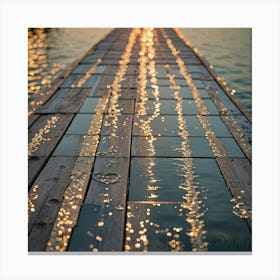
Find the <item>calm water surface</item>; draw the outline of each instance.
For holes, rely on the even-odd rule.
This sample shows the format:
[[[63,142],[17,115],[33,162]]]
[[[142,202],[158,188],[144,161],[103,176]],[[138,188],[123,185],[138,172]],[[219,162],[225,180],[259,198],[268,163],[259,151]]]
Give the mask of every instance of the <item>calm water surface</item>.
[[[50,84],[65,68],[69,64],[84,54],[89,48],[107,35],[113,29],[107,28],[55,28],[51,29],[35,29],[29,30],[28,37],[28,52],[29,56],[28,61],[28,91],[29,103],[36,99],[36,94],[44,87]],[[198,48],[209,62],[214,66],[218,75],[224,77],[230,88],[236,90],[236,95],[249,111],[251,111],[251,68],[252,62],[251,49],[251,29],[245,28],[238,28],[234,29],[230,28],[181,28],[182,31],[187,39],[191,42],[193,46]]]
[[[215,68],[218,75],[223,77],[228,84],[230,88],[236,91],[236,95],[247,110],[251,112],[252,104],[251,96],[252,91],[251,86],[252,85],[251,78],[252,54],[252,36],[250,28],[184,28],[186,29],[181,29],[186,38],[190,41],[193,46],[198,48],[199,50],[204,56]]]

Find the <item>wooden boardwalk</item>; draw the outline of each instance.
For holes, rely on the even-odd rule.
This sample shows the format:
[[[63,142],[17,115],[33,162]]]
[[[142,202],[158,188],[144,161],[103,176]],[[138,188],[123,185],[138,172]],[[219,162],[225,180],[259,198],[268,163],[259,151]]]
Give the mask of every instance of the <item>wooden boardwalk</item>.
[[[28,182],[28,247],[30,251],[183,251],[251,251],[251,120],[228,88],[223,85],[211,66],[177,29],[116,29],[73,64],[53,83],[52,88],[45,92],[29,107]]]

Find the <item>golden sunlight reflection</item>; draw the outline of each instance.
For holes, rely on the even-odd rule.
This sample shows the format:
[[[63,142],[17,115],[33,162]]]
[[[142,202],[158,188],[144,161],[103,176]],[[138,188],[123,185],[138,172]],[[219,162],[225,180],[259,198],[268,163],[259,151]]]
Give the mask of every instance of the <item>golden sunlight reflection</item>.
[[[147,172],[149,176],[149,183],[146,188],[147,192],[146,198],[152,201],[159,196],[157,191],[161,188],[156,183],[160,181],[156,178],[153,170],[155,165],[154,160],[155,153],[155,149],[154,142],[158,139],[153,136],[153,132],[150,123],[156,118],[160,116],[159,88],[157,82],[155,66],[155,61],[154,59],[155,55],[154,38],[153,29],[149,28],[144,28],[141,34],[140,41],[141,49],[139,53],[139,67],[138,88],[137,92],[139,97],[137,104],[137,109],[136,114],[141,115],[146,115],[146,101],[148,100],[147,93],[147,77],[150,76],[150,81],[152,93],[155,99],[154,104],[154,110],[152,115],[147,115],[147,119],[139,118],[139,122],[138,125],[140,130],[146,135],[144,138],[146,141],[146,146],[149,153],[149,159],[148,168]]]
[[[84,75],[76,84],[72,84],[71,87],[71,88],[75,88],[78,87],[76,88],[82,87],[82,86],[91,76],[95,71],[96,70],[98,66],[102,61],[101,59],[97,59],[96,63],[87,71]]]
[[[206,107],[203,103],[203,101],[200,95],[199,91],[193,82],[191,74],[188,73],[187,68],[183,60],[180,56],[180,53],[173,44],[171,39],[169,39],[165,32],[162,30],[163,35],[165,38],[168,46],[173,55],[176,57],[176,61],[180,69],[181,74],[185,79],[190,89],[196,105],[198,106],[199,115],[197,115],[198,119],[202,126],[205,131],[205,135],[209,143],[210,149],[211,147],[213,154],[214,152],[215,157],[224,157],[227,153],[225,148],[221,141],[217,138],[208,121],[204,116],[209,114]]]
[[[108,152],[106,152],[112,156],[115,156],[118,150],[118,142],[122,137],[119,132],[118,127],[118,121],[120,120],[121,112],[121,108],[119,108],[119,101],[121,86],[122,81],[124,80],[132,52],[134,46],[137,38],[139,36],[140,30],[137,28],[131,30],[131,32],[129,36],[127,44],[119,62],[119,67],[114,79],[111,85],[108,85],[111,94],[110,96],[110,100],[108,109],[108,113],[105,117],[104,126],[108,127],[107,133],[110,142],[110,146]],[[126,118],[121,125],[126,125]],[[106,137],[103,142],[106,143]]]
[[[28,221],[30,220],[30,216],[36,211],[36,202],[39,196],[38,192],[39,188],[39,185],[34,185],[31,189],[28,196]]]
[[[36,28],[34,29],[29,29],[28,32],[28,98],[30,99],[29,106],[29,110],[28,115],[32,114],[43,102],[40,98],[45,99],[49,93],[49,88],[54,76],[58,75],[59,71],[66,66],[62,63],[53,62],[51,64],[47,56],[46,51],[48,48],[48,42],[47,35],[44,30],[44,28]],[[43,90],[45,92],[40,92]]]
[[[28,87],[28,91],[29,97],[38,93],[42,87],[51,83],[51,78],[65,65],[61,63],[54,62],[50,65],[49,60],[46,55],[46,51],[48,44],[47,34],[45,33],[44,28],[28,29]]]
[[[42,128],[36,133],[28,144],[28,156],[32,156],[32,154],[36,151],[37,151],[41,144],[46,143],[46,142],[51,140],[51,139],[46,137],[47,134],[50,133],[51,130],[56,127],[56,124],[59,119],[59,116],[51,116],[46,122],[45,126]]]
[[[234,195],[231,201],[234,205],[233,208],[233,212],[234,214],[242,219],[251,219],[252,215],[252,210],[250,206],[245,203],[245,197],[244,199],[245,191],[246,190],[240,190],[238,194]]]
[[[214,90],[211,86],[207,86],[206,89],[217,107],[223,116],[223,120],[227,126],[227,127],[232,128],[233,135],[236,139],[248,158],[251,160],[252,158],[252,149],[251,145],[248,141],[241,127],[240,127],[235,119],[234,115],[231,115],[228,110],[228,109],[225,105],[220,99],[219,97],[219,93]]]
[[[186,201],[180,205],[182,208],[187,210],[186,215],[186,221],[190,226],[190,230],[186,233],[190,238],[192,246],[192,251],[206,251],[208,244],[205,240],[207,231],[204,229],[205,225],[202,218],[204,214],[201,208],[202,202],[198,188],[198,184],[193,181],[197,177],[191,156],[191,149],[189,145],[189,134],[187,128],[187,124],[183,116],[183,100],[179,93],[180,91],[180,86],[176,85],[175,76],[172,72],[170,66],[166,65],[165,67],[168,74],[167,75],[170,81],[170,88],[174,90],[174,96],[177,101],[176,112],[177,110],[177,117],[179,129],[179,134],[182,138],[181,147],[181,151],[184,158],[179,165],[183,173],[185,178],[185,182],[178,187],[186,191],[186,193],[182,198]],[[173,241],[172,246],[176,245],[176,241]]]

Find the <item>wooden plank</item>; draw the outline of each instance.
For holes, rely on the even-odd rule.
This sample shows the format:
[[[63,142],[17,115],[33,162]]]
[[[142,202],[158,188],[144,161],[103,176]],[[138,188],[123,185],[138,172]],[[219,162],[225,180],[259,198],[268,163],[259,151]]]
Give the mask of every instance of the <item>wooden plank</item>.
[[[48,158],[47,156],[42,156],[40,157],[36,156],[32,156],[28,158],[28,189],[29,191],[34,181],[45,164]]]
[[[51,232],[49,239],[47,243],[46,251],[65,251],[69,240],[72,229],[76,224],[82,202],[84,199],[84,194],[85,194],[92,166],[93,158],[77,158],[75,165],[71,172],[71,183],[68,185],[62,202],[54,225]]]
[[[119,65],[119,63],[120,59],[118,58],[105,58],[103,59],[102,60],[102,65]]]
[[[33,124],[39,117],[41,115],[37,114],[33,114],[29,116],[28,119],[28,128],[30,128]]]
[[[134,111],[135,103],[134,99],[119,99],[117,103],[118,109],[119,109],[121,114],[134,114]],[[105,112],[105,113],[109,113],[110,109],[109,108],[111,107],[108,107]]]
[[[252,181],[251,175],[252,175],[251,165],[248,159],[244,158],[218,158],[216,159],[224,177],[226,181],[231,183],[234,182],[245,183],[249,185],[251,185]]]
[[[247,118],[242,115],[237,115],[233,117],[237,123],[242,130],[243,133],[250,145],[251,143],[252,145],[252,125],[247,119]]]
[[[100,80],[96,88],[97,92],[98,91],[101,89],[108,89],[112,84],[115,78],[115,75],[103,75],[100,79]]]
[[[69,245],[67,249],[69,251],[80,251],[84,252],[89,251],[95,252],[102,251],[108,252],[117,251],[123,251],[124,227],[124,215],[123,211],[117,210],[119,211],[114,212],[107,208],[101,208],[100,206],[92,204],[84,204],[82,205],[77,226],[73,230],[73,231]],[[121,210],[121,207],[117,208]]]
[[[78,112],[85,100],[89,93],[89,89],[81,89],[77,88],[73,89],[68,89],[64,88],[59,90],[48,102],[36,111],[36,113],[78,113]]]
[[[36,122],[31,127],[28,132],[29,143],[28,144],[28,156],[49,156],[52,152],[67,128],[73,117],[73,114],[56,114],[54,115],[46,115],[40,116]]]
[[[122,251],[123,245],[126,200],[129,168],[129,158],[96,158],[93,171],[93,175],[86,198],[84,207],[85,211],[82,210],[77,226],[74,230],[68,250],[73,251],[103,251]]]
[[[102,206],[105,204],[109,204],[115,206],[121,205],[125,207],[127,190],[129,167],[129,158],[103,158],[97,157],[94,165],[92,178],[86,198],[84,203],[92,204],[96,204]],[[108,195],[104,196],[104,192],[107,191]],[[107,201],[107,197],[112,198]]]
[[[70,188],[74,185],[79,186],[78,191],[78,193],[71,193],[72,197],[67,199],[72,199],[73,202],[78,203],[77,200],[78,194],[81,201],[81,196],[83,197],[86,190],[90,175],[90,172],[93,164],[94,158],[71,158],[67,160],[73,162],[74,159],[75,164],[72,170],[70,165],[68,170],[70,174],[64,180],[60,177],[61,182],[51,189],[47,196],[46,201],[41,208],[40,212],[37,216],[32,229],[29,235],[29,251],[40,251],[44,250],[50,237],[51,232],[53,228],[59,210],[63,199],[65,195],[65,190]],[[58,238],[62,238],[62,234],[58,234]]]
[[[126,75],[138,75],[139,71],[139,66],[134,64],[129,64],[126,70]],[[104,72],[105,75],[112,75],[116,74],[119,68],[119,66],[115,65],[106,65],[106,70]]]
[[[60,188],[64,189],[70,182],[71,170],[74,165],[76,159],[73,157],[51,157],[50,159],[34,183],[29,193],[28,199],[29,201],[28,210],[29,218],[28,227],[30,232],[43,206],[46,202],[49,194],[55,188]]]
[[[110,94],[110,89],[106,88],[102,88],[98,87],[100,88],[95,89],[92,94],[91,96],[94,97],[100,97],[107,96],[107,98]]]
[[[138,76],[136,75],[132,76],[131,74],[130,76],[126,76],[125,80],[121,83],[121,87],[127,89],[125,88],[132,89],[136,89],[138,85],[137,84]]]
[[[128,207],[125,234],[125,243],[124,250],[127,251],[171,251],[191,251],[192,247],[189,236],[185,233],[189,231],[189,226],[186,220],[187,215],[186,213],[186,209],[180,207],[180,203],[145,203],[139,202],[141,203],[129,203]],[[179,208],[181,212],[179,213]]]
[[[218,164],[224,177],[228,187],[233,197],[232,202],[234,203],[233,212],[234,213],[241,218],[246,219],[249,227],[251,230],[252,220],[252,170],[251,165],[248,159],[234,158],[216,158]]]
[[[93,53],[86,56],[84,58],[81,63],[84,64],[92,64],[96,63],[96,62],[98,59],[102,59],[104,56],[106,52],[106,50],[100,50],[93,52]]]
[[[96,152],[97,146],[98,146],[99,136],[97,135],[65,135],[57,147],[53,154],[55,156],[77,156],[94,157]]]
[[[120,115],[113,117],[109,115],[105,115],[103,126],[101,132],[101,136],[96,155],[100,157],[129,157],[130,155],[131,140],[132,126],[132,121],[133,115],[129,114]]]
[[[120,94],[119,97],[119,99],[135,99],[137,95],[137,89],[127,89],[121,88],[121,90],[119,94]]]
[[[74,74],[84,74],[88,72],[92,66],[91,64],[82,64],[84,63],[80,64],[71,72]]]
[[[214,83],[216,82],[211,82],[209,86],[208,82],[207,85],[205,88],[205,89],[216,105],[218,109],[222,115],[240,115],[241,113],[240,111],[235,105],[227,96],[222,90],[218,88],[217,84]]]
[[[77,74],[71,74],[60,86],[60,88],[92,88],[98,81],[99,80],[97,75],[93,75],[83,74],[85,75]]]
[[[92,64],[79,64],[72,73],[75,74],[85,74],[92,68]],[[103,65],[99,65],[93,73],[92,75],[101,74],[103,74],[105,70],[106,67]]]
[[[243,130],[236,121],[234,116],[222,116],[222,118],[224,122],[232,134],[242,150],[251,162],[252,160],[252,149],[251,144],[246,137],[246,135],[243,131]]]

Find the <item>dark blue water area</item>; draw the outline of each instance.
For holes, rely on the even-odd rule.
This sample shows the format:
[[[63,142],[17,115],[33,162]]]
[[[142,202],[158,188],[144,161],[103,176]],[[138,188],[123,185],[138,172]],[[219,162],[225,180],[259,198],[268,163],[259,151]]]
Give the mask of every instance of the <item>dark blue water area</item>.
[[[191,42],[192,46],[197,48],[203,55],[213,66],[218,75],[224,78],[230,88],[236,91],[235,95],[250,113],[252,109],[252,30],[249,28],[181,28],[181,30],[187,40]]]

